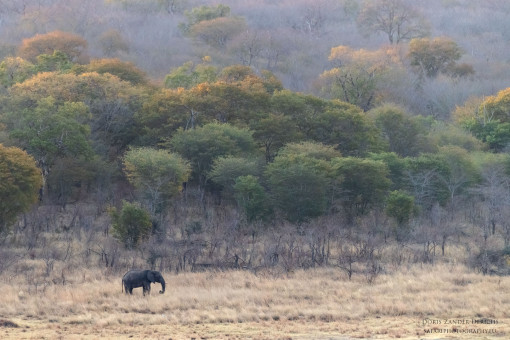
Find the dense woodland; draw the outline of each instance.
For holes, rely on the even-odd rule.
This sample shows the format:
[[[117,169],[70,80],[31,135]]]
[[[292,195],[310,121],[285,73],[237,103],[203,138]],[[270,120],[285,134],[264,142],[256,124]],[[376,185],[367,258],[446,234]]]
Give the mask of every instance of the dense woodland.
[[[145,266],[170,271],[236,268],[276,268],[277,272],[320,266],[339,266],[350,276],[364,273],[370,281],[379,274],[410,262],[461,261],[486,274],[508,274],[510,247],[510,90],[507,79],[510,74],[508,13],[510,6],[505,0],[434,0],[425,2],[400,0],[308,0],[199,2],[194,0],[22,0],[0,2],[0,272],[27,276],[33,269],[25,260],[44,261],[46,276],[62,275],[78,262],[117,272],[133,266]]]

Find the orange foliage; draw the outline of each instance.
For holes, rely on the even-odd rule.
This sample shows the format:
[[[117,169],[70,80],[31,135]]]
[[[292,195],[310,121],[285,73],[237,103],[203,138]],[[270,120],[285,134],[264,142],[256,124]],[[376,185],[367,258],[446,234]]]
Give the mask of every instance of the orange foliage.
[[[71,61],[84,64],[88,62],[88,58],[86,53],[87,45],[87,41],[80,36],[70,33],[59,31],[55,31],[45,34],[38,34],[33,37],[24,39],[19,49],[18,55],[34,63],[37,61],[37,56],[44,54],[52,54],[56,51],[61,51],[70,57]]]

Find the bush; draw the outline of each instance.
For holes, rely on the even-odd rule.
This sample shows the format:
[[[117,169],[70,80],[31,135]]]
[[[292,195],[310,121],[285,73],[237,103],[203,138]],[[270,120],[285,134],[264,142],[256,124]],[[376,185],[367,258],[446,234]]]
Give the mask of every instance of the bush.
[[[124,244],[126,248],[132,249],[137,247],[143,240],[147,239],[152,229],[152,224],[150,214],[136,203],[131,203],[124,201],[120,214],[116,209],[112,209],[110,212],[113,224],[113,234],[115,238]]]

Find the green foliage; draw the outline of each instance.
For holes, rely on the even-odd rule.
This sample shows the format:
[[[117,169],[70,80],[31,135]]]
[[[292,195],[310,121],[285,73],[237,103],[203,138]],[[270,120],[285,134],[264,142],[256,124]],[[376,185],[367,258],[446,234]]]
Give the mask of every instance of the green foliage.
[[[448,172],[444,174],[440,174],[440,179],[446,186],[450,194],[450,199],[452,202],[456,195],[465,193],[476,184],[479,182],[480,174],[477,169],[471,158],[466,150],[456,146],[446,146],[440,148],[438,154],[447,165],[448,167]]]
[[[398,241],[405,237],[405,235],[409,233],[409,221],[413,214],[415,210],[414,201],[414,197],[410,195],[403,191],[398,190],[390,192],[386,201],[386,214],[390,217],[394,218],[397,223],[395,230],[395,234]]]
[[[292,222],[302,222],[322,215],[326,212],[328,200],[328,186],[330,182],[326,173],[318,165],[307,163],[303,163],[293,157],[287,156],[277,156],[273,163],[269,164],[265,173],[269,183],[274,205],[282,211],[286,219]]]
[[[64,73],[70,72],[75,64],[73,63],[68,55],[60,51],[56,50],[51,55],[47,54],[42,54],[37,56],[37,61],[35,65],[34,69],[36,73],[41,72],[52,72],[56,71]]]
[[[394,152],[384,152],[382,153],[370,153],[368,156],[369,159],[377,161],[382,161],[388,167],[389,173],[388,177],[391,182],[391,190],[395,190],[400,189],[406,187],[407,182],[406,177],[406,167],[407,165],[406,160],[400,157]]]
[[[99,74],[95,72],[78,74],[50,72],[44,72],[11,87],[7,101],[8,106],[14,111],[26,109],[31,110],[36,106],[40,100],[49,97],[53,98],[56,106],[61,106],[68,102],[73,102],[88,108],[92,118],[88,121],[95,152],[104,156],[116,156],[125,149],[127,145],[135,139],[138,134],[133,115],[140,109],[145,93],[143,88],[137,87],[110,74]]]
[[[258,145],[265,152],[265,158],[267,163],[271,162],[274,158],[278,150],[288,143],[297,141],[302,139],[302,135],[299,131],[295,123],[291,117],[281,114],[274,114],[270,113],[265,117],[259,120],[252,120],[250,123],[250,128],[253,132],[253,136]]]
[[[374,152],[384,150],[383,144],[379,135],[379,131],[371,120],[357,108],[349,104],[338,101],[331,101],[327,106],[323,112],[316,116],[312,123],[312,128],[308,134],[309,138],[328,145],[333,145],[345,156],[355,156],[360,157],[364,156],[369,152]]]
[[[203,188],[207,182],[208,174],[212,167],[215,159],[222,156],[242,156],[250,154],[255,150],[255,144],[250,130],[238,128],[228,124],[211,123],[191,130],[178,130],[169,142],[170,147],[191,162],[192,169],[194,178]]]
[[[331,163],[332,159],[339,156],[338,152],[331,147],[317,143],[306,142],[297,144],[295,143],[289,144],[280,151],[274,161],[267,166],[265,175],[268,180],[274,204],[284,213],[286,219],[293,222],[302,222],[323,215],[331,203],[330,199],[331,185],[336,178]]]
[[[7,231],[9,226],[13,223],[19,214],[25,212],[37,201],[42,184],[42,178],[40,170],[35,166],[35,160],[24,151],[15,147],[5,147],[0,143],[0,233]]]
[[[337,176],[342,179],[338,189],[343,207],[349,218],[362,215],[368,213],[369,209],[382,205],[384,201],[391,184],[390,180],[388,179],[389,173],[387,165],[381,161],[351,157],[345,158],[337,158],[332,161],[332,165],[336,170]]]
[[[36,108],[26,108],[8,113],[7,118],[11,138],[20,146],[29,152],[37,161],[39,166],[47,173],[57,158],[70,157],[82,157],[87,158],[91,156],[92,150],[88,138],[91,129],[86,123],[90,116],[87,106],[80,102],[66,102],[59,104],[52,96],[37,101]]]
[[[450,124],[435,124],[427,137],[429,144],[435,147],[450,146],[456,146],[471,152],[474,151],[480,151],[486,149],[486,147],[483,142],[467,131],[458,126]]]
[[[163,89],[150,95],[144,102],[141,110],[135,114],[135,118],[138,125],[142,126],[143,132],[139,137],[139,141],[144,145],[156,146],[160,143],[169,138],[180,128],[186,129],[190,123],[192,117],[197,124],[201,122],[200,117],[193,117],[192,111],[183,104],[182,92],[167,89]]]
[[[8,57],[3,60],[0,64],[0,83],[5,87],[10,87],[16,83],[20,83],[24,81],[30,77],[35,73],[33,64],[19,57]]]
[[[211,170],[209,174],[211,181],[218,185],[228,192],[232,192],[234,186],[238,177],[251,175],[256,176],[260,172],[259,169],[258,162],[254,159],[249,159],[238,157],[228,156],[226,157],[220,157],[215,159]]]
[[[191,28],[195,25],[203,21],[207,21],[223,17],[228,17],[230,14],[230,7],[220,4],[216,6],[203,6],[192,8],[192,11],[185,11],[184,14],[187,19],[187,23],[180,23],[179,26],[182,32],[186,34],[190,32]]]
[[[236,200],[238,204],[242,209],[248,222],[254,222],[258,220],[268,220],[272,215],[272,210],[267,196],[263,188],[259,183],[258,179],[250,174],[246,176],[240,176],[235,179],[234,190]]]
[[[188,180],[190,170],[189,166],[179,155],[163,150],[159,150],[148,148],[135,148],[126,152],[123,161],[126,174],[128,179],[140,193],[143,198],[147,201],[147,205],[151,214],[161,213],[168,203],[168,200],[178,193],[182,186],[182,184]]]
[[[218,71],[217,68],[204,62],[195,66],[193,62],[189,61],[174,69],[166,76],[164,81],[165,87],[173,89],[182,88],[189,89],[201,83],[211,83],[216,81]]]
[[[450,178],[450,169],[448,164],[444,158],[436,154],[424,154],[413,158],[412,157],[406,158],[406,163],[408,188],[415,198],[416,204],[428,210],[437,202],[444,204],[449,200],[450,194],[445,179]]]
[[[121,211],[119,212],[115,209],[110,209],[110,215],[112,219],[113,234],[116,239],[123,243],[126,248],[130,249],[137,248],[141,242],[148,238],[152,229],[152,224],[150,214],[144,209],[137,204],[124,201]]]
[[[424,137],[420,132],[419,126],[415,119],[409,115],[400,107],[390,104],[386,104],[370,111],[370,114],[373,118],[377,127],[379,128],[382,134],[382,138],[386,141],[390,152],[394,152],[400,156],[404,157],[411,156],[415,156],[421,151],[424,141]]]
[[[473,119],[472,120],[464,122],[463,126],[469,131],[478,139],[483,142],[486,143],[491,150],[498,152],[502,151],[510,145],[510,122],[501,122],[497,120],[483,123],[477,120]]]

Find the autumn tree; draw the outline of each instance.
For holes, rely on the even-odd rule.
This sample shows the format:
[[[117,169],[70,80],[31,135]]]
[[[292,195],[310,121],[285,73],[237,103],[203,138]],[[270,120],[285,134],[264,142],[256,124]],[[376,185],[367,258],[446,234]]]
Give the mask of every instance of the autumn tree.
[[[39,199],[39,191],[42,186],[42,179],[40,170],[36,166],[34,158],[29,155],[24,151],[15,147],[6,147],[0,143],[0,199],[2,203],[0,205],[0,234],[6,232],[8,228],[16,219],[19,214],[28,210]]]
[[[434,39],[426,38],[412,39],[409,45],[408,57],[411,65],[421,77],[434,78],[440,74],[445,74],[454,77],[461,77],[475,73],[471,65],[463,64],[457,64],[458,60],[462,57],[463,52],[454,40],[444,37],[439,37]]]
[[[70,33],[59,31],[55,31],[45,34],[38,34],[33,37],[24,39],[18,51],[19,56],[32,62],[36,62],[36,57],[42,54],[52,55],[55,51],[59,51],[69,56],[72,62],[85,63],[88,61],[87,52],[87,42],[80,36]]]
[[[453,118],[464,128],[470,132],[477,138],[488,145],[491,150],[498,151],[503,151],[510,143],[510,116],[507,111],[510,107],[510,87],[499,92],[494,96],[490,96],[483,99],[479,98],[473,98],[467,101],[464,106],[457,107],[453,114]]]
[[[232,40],[237,35],[246,30],[247,26],[244,19],[239,17],[221,17],[209,20],[202,21],[192,26],[189,33],[191,37],[218,49],[225,49],[228,41]]]
[[[402,62],[397,48],[384,48],[376,50],[368,50],[362,49],[356,50],[346,46],[341,45],[331,49],[329,59],[334,67],[332,69],[324,71],[319,77],[316,83],[319,93],[328,98],[339,99],[348,103],[359,106],[365,111],[371,109],[375,104],[378,99],[379,88],[389,76],[390,77],[393,71],[399,71],[402,67]]]
[[[411,2],[404,0],[373,0],[369,1],[364,1],[361,10],[357,19],[358,27],[367,36],[374,33],[382,33],[386,35],[390,44],[398,44],[403,41],[428,35],[429,26],[422,15],[413,6]]]

